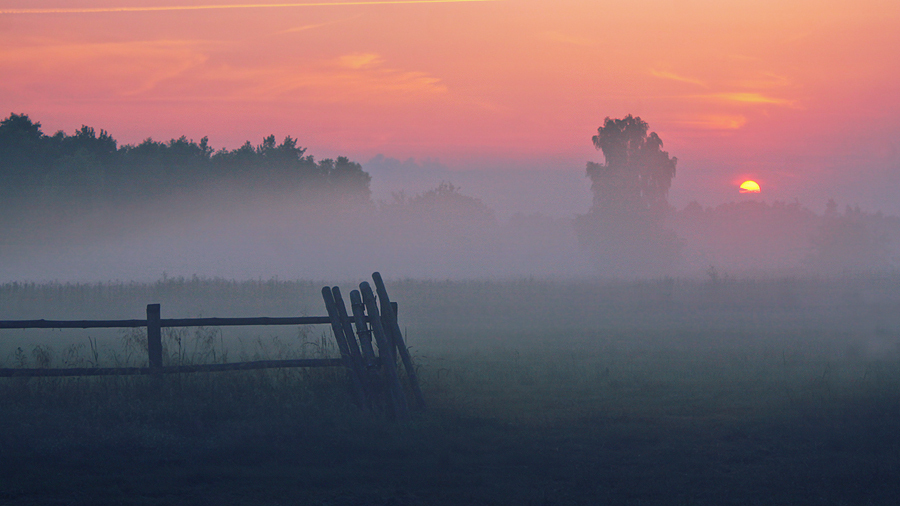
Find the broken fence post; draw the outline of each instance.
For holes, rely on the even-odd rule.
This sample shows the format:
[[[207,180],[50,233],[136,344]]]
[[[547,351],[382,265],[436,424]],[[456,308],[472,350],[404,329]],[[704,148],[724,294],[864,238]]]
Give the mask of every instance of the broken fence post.
[[[369,403],[371,401],[370,397],[371,395],[363,358],[344,302],[339,287],[336,286],[331,289],[336,309],[343,329],[343,333],[349,349],[349,353],[356,373],[360,380],[364,396]]]
[[[385,318],[387,329],[392,335],[394,344],[398,351],[407,374],[408,379],[416,402],[417,408],[421,410],[425,410],[425,403],[424,399],[413,364],[401,332],[394,307],[390,300],[381,276],[379,272],[374,272],[372,276],[375,283],[380,303],[382,314]]]
[[[399,381],[392,341],[385,331],[381,319],[375,296],[370,286],[366,281],[359,284],[363,300],[366,307],[369,321],[377,343],[381,364],[391,399],[391,404],[396,415],[402,419],[408,417],[408,406]]]
[[[322,287],[322,293],[328,315],[331,321],[331,325],[334,336],[341,354],[342,359],[350,377],[354,392],[357,402],[362,409],[366,409],[368,403],[366,399],[361,376],[360,371],[356,368],[350,352],[349,346],[345,337],[337,306],[335,302],[331,288],[327,287]]]

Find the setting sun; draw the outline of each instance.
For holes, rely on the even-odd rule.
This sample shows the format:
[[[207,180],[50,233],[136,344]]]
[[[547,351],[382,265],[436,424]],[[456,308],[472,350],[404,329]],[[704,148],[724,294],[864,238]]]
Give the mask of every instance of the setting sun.
[[[760,188],[759,184],[751,180],[747,180],[742,183],[739,188],[740,193],[760,193]]]

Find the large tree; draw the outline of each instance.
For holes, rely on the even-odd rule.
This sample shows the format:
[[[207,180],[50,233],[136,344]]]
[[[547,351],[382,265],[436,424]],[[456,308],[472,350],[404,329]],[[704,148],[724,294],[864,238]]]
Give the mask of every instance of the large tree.
[[[629,115],[622,119],[607,118],[592,139],[594,146],[604,154],[605,163],[588,162],[586,168],[587,176],[592,180],[593,203],[589,213],[577,217],[575,225],[581,243],[598,261],[604,270],[613,275],[634,275],[666,272],[673,264],[678,254],[678,241],[674,234],[665,228],[663,222],[669,210],[667,195],[675,174],[677,159],[662,150],[663,142],[655,132],[648,133],[649,125],[640,118]]]
[[[612,218],[627,215],[638,218],[662,219],[668,208],[667,194],[675,175],[677,159],[662,150],[663,142],[655,132],[648,133],[649,125],[639,117],[629,115],[622,119],[612,119],[607,117],[592,140],[595,147],[604,154],[605,164],[587,162],[586,172],[592,181],[592,190],[594,194],[593,211],[608,215]]]

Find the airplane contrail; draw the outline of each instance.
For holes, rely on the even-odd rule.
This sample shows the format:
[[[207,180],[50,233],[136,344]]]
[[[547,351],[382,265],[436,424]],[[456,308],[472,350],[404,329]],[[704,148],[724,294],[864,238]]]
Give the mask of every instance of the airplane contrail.
[[[363,6],[367,5],[408,4],[453,3],[500,1],[498,0],[374,0],[372,1],[347,1],[325,2],[281,3],[257,4],[230,4],[208,5],[180,6],[117,7],[77,8],[50,8],[0,9],[0,14],[69,14],[135,12],[185,11],[190,10],[212,10],[235,9],[310,7],[333,6]]]

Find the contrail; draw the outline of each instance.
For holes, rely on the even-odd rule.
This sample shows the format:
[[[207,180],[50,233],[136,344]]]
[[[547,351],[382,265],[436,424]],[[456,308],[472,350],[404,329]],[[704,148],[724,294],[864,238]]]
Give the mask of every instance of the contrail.
[[[498,0],[374,0],[372,1],[346,1],[324,2],[284,3],[256,4],[238,4],[179,6],[131,7],[66,8],[1,9],[0,14],[50,14],[59,13],[66,14],[136,12],[184,11],[195,10],[251,9],[260,8],[318,7],[325,6],[351,6],[409,4],[454,3],[500,1]]]

